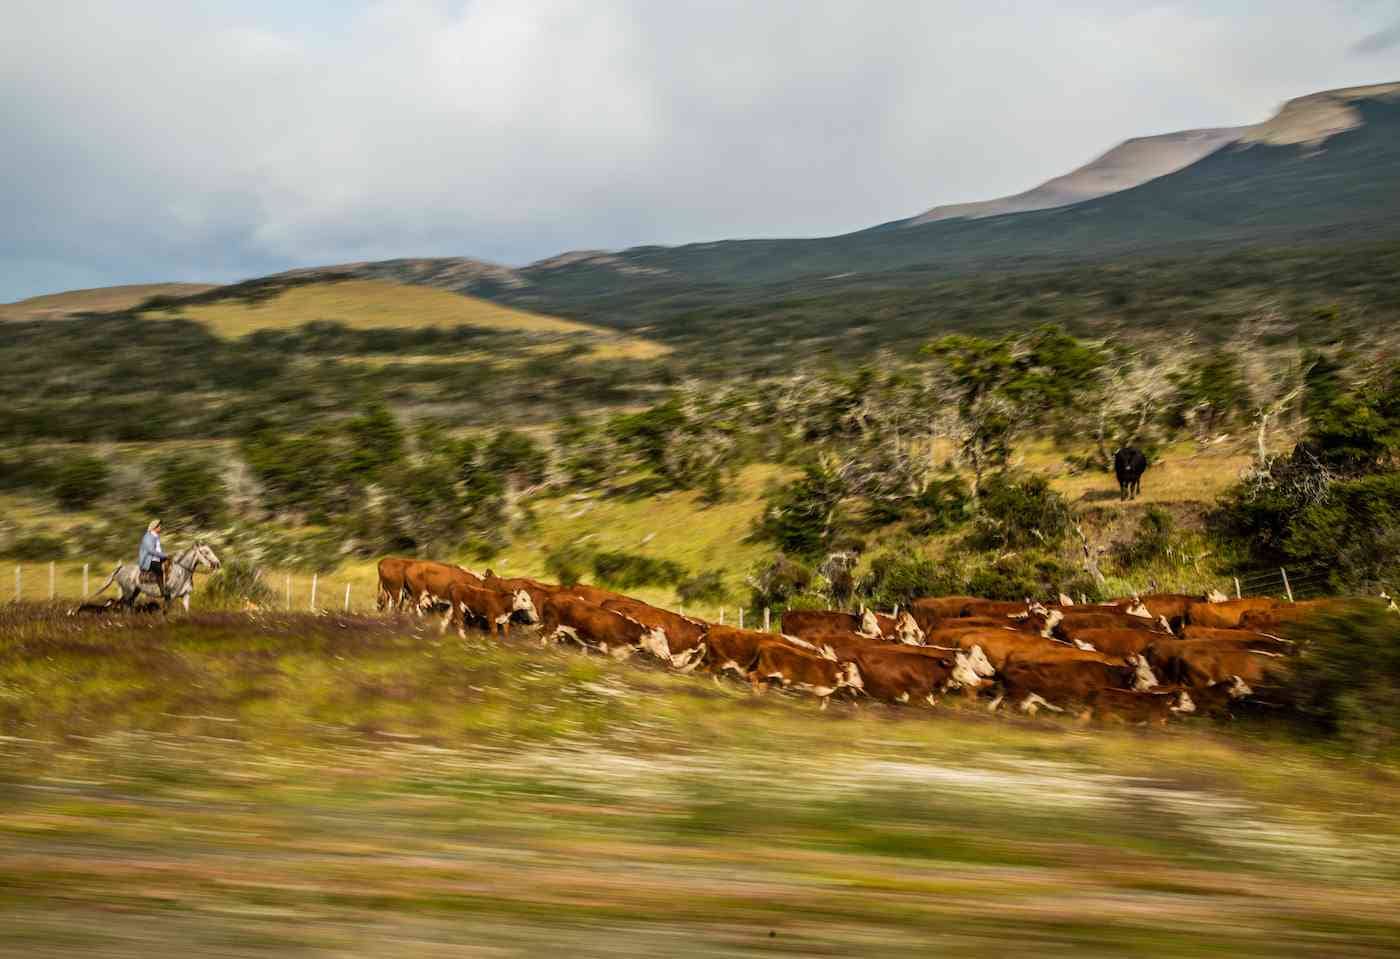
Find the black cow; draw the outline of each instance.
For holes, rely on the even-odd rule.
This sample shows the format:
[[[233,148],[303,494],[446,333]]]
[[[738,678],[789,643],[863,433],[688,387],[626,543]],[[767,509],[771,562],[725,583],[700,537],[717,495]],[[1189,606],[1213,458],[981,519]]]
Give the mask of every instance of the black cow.
[[[1114,453],[1114,471],[1120,486],[1120,498],[1124,500],[1135,498],[1140,492],[1140,480],[1148,465],[1146,457],[1141,451],[1133,447],[1121,447]]]

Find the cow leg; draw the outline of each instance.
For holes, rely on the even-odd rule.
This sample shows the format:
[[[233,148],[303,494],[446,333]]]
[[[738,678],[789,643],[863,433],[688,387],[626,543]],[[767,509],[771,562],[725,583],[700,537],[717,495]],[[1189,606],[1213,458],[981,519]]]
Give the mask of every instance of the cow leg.
[[[820,702],[819,711],[825,711],[829,704],[830,696],[824,696],[820,698]]]
[[[994,712],[999,708],[1005,697],[1005,693],[999,693],[988,705],[988,712]]]

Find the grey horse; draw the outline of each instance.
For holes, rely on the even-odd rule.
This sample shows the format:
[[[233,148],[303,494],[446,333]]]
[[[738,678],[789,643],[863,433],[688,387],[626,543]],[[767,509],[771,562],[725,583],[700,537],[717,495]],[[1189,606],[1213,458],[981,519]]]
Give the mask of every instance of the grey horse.
[[[166,560],[165,591],[162,597],[156,582],[140,582],[140,572],[136,563],[118,565],[106,582],[86,599],[91,599],[104,591],[115,582],[121,590],[120,605],[129,607],[142,595],[162,600],[166,606],[176,598],[183,602],[184,610],[188,613],[195,571],[201,567],[214,571],[221,567],[220,560],[208,546],[201,542],[197,542]]]

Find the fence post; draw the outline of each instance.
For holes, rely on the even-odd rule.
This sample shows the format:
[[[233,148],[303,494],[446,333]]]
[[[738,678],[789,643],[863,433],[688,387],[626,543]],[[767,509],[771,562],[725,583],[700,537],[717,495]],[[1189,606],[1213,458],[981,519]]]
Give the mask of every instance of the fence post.
[[[744,619],[744,610],[742,606],[738,609],[738,628],[743,629],[744,627],[743,621]]]
[[[765,606],[763,613],[763,629],[765,632],[770,631],[770,609]]]
[[[52,602],[55,598],[55,561],[49,561],[49,601]]]
[[[893,607],[891,617],[894,619],[898,619],[899,613],[899,604],[895,603]]]
[[[313,577],[310,594],[309,609],[314,613],[316,609],[316,599],[318,580],[318,574],[313,572]]]
[[[1283,582],[1288,599],[1290,603],[1294,603],[1294,598],[1288,578],[1286,568],[1281,567],[1280,570]]]
[[[286,609],[291,611],[291,576],[289,572],[285,574]]]
[[[345,587],[344,604],[344,611],[348,614],[350,607],[350,599],[351,587],[348,581]]]
[[[721,607],[719,611],[718,620],[719,625],[724,625],[725,617],[725,608]]]
[[[678,614],[683,618],[685,614],[683,605],[680,605]]]
[[[1241,588],[1240,581],[1238,577],[1234,577],[1234,581],[1236,597],[1238,599],[1242,598]]]
[[[89,564],[85,563],[83,566],[83,584],[82,591],[83,599],[86,600],[88,594],[89,584]]]

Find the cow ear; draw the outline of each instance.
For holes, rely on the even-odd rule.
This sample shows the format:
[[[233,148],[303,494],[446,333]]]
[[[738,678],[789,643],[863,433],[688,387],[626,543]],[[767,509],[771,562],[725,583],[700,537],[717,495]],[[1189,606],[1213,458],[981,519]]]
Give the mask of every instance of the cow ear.
[[[484,573],[484,578],[495,578],[494,570],[487,568]]]
[[[944,657],[939,660],[940,664],[941,664],[948,668],[952,668],[955,664],[953,660]]]

